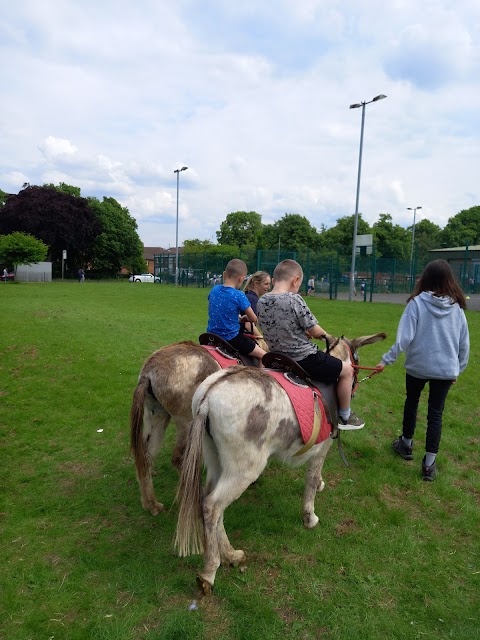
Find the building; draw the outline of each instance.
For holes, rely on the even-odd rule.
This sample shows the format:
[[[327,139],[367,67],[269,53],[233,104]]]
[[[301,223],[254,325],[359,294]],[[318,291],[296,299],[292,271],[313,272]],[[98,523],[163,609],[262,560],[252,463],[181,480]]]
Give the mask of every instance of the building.
[[[435,249],[428,252],[428,260],[443,259],[449,263],[458,280],[461,284],[464,291],[475,293],[480,289],[480,245],[465,246]]]
[[[155,257],[157,255],[158,271],[169,272],[175,272],[176,264],[175,266],[176,256],[176,247],[167,249],[160,247],[144,247],[144,258],[148,264],[147,269],[148,273],[155,274]],[[179,247],[178,252],[179,252],[179,256],[183,254],[183,247]]]

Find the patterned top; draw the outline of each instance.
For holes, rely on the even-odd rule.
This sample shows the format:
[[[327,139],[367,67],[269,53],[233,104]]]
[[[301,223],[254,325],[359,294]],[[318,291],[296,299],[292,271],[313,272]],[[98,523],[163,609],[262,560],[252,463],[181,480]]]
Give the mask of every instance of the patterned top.
[[[215,285],[208,296],[209,304],[208,312],[209,316],[207,331],[214,333],[226,340],[230,340],[236,337],[240,331],[239,315],[242,315],[251,304],[243,292],[228,286],[220,285]]]
[[[306,331],[312,329],[318,323],[303,299],[299,294],[285,293],[276,294],[266,293],[258,300],[257,309],[259,322],[265,339],[271,351],[278,351],[297,361],[302,360],[310,355],[315,354],[318,350],[317,346],[308,339]]]

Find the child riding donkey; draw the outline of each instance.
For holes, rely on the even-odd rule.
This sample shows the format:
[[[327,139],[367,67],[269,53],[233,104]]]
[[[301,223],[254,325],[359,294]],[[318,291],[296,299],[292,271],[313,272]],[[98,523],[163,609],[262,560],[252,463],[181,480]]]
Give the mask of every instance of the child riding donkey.
[[[250,356],[260,360],[266,352],[251,338],[242,332],[238,316],[242,316],[242,322],[248,321],[254,324],[257,322],[257,318],[245,293],[238,290],[244,281],[247,274],[247,266],[241,259],[232,259],[227,265],[223,274],[223,284],[214,286],[208,296],[209,304],[208,313],[209,317],[207,331],[216,334],[225,340],[242,355]]]
[[[326,339],[327,334],[319,324],[302,297],[298,293],[303,280],[303,270],[295,260],[284,260],[278,264],[273,273],[274,286],[271,292],[263,295],[257,304],[259,322],[266,342],[270,350],[281,352],[297,362],[313,380],[336,385],[338,401],[338,429],[343,430],[354,430],[361,429],[365,423],[350,410],[350,403],[354,371],[350,364],[319,350],[309,338]]]

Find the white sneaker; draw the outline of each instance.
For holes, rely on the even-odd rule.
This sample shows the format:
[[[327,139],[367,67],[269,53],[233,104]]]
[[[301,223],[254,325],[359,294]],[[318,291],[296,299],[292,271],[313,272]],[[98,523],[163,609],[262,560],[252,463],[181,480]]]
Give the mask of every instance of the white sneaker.
[[[343,420],[339,415],[338,420],[338,430],[358,430],[364,427],[365,424],[352,410],[349,417],[347,420]]]

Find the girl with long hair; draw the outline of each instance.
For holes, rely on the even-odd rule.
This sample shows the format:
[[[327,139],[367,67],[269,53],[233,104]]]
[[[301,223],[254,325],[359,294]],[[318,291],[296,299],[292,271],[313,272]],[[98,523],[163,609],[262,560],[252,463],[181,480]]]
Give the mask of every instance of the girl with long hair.
[[[249,300],[255,315],[257,312],[257,305],[259,298],[270,290],[271,286],[271,277],[266,271],[258,271],[248,277],[243,287],[243,290]],[[245,329],[251,333],[259,336],[260,334],[256,326],[251,323],[246,323]]]
[[[469,355],[469,331],[465,315],[466,299],[448,263],[444,260],[435,260],[427,265],[408,300],[397,330],[396,342],[384,356],[378,366],[382,370],[386,365],[393,364],[401,352],[405,352],[406,386],[406,398],[404,406],[402,435],[393,441],[393,450],[405,460],[413,460],[413,439],[416,427],[418,403],[422,392],[428,381],[429,386],[426,443],[426,452],[422,462],[422,478],[427,481],[432,481],[437,473],[436,459],[441,439],[443,413],[448,390],[467,366]]]

